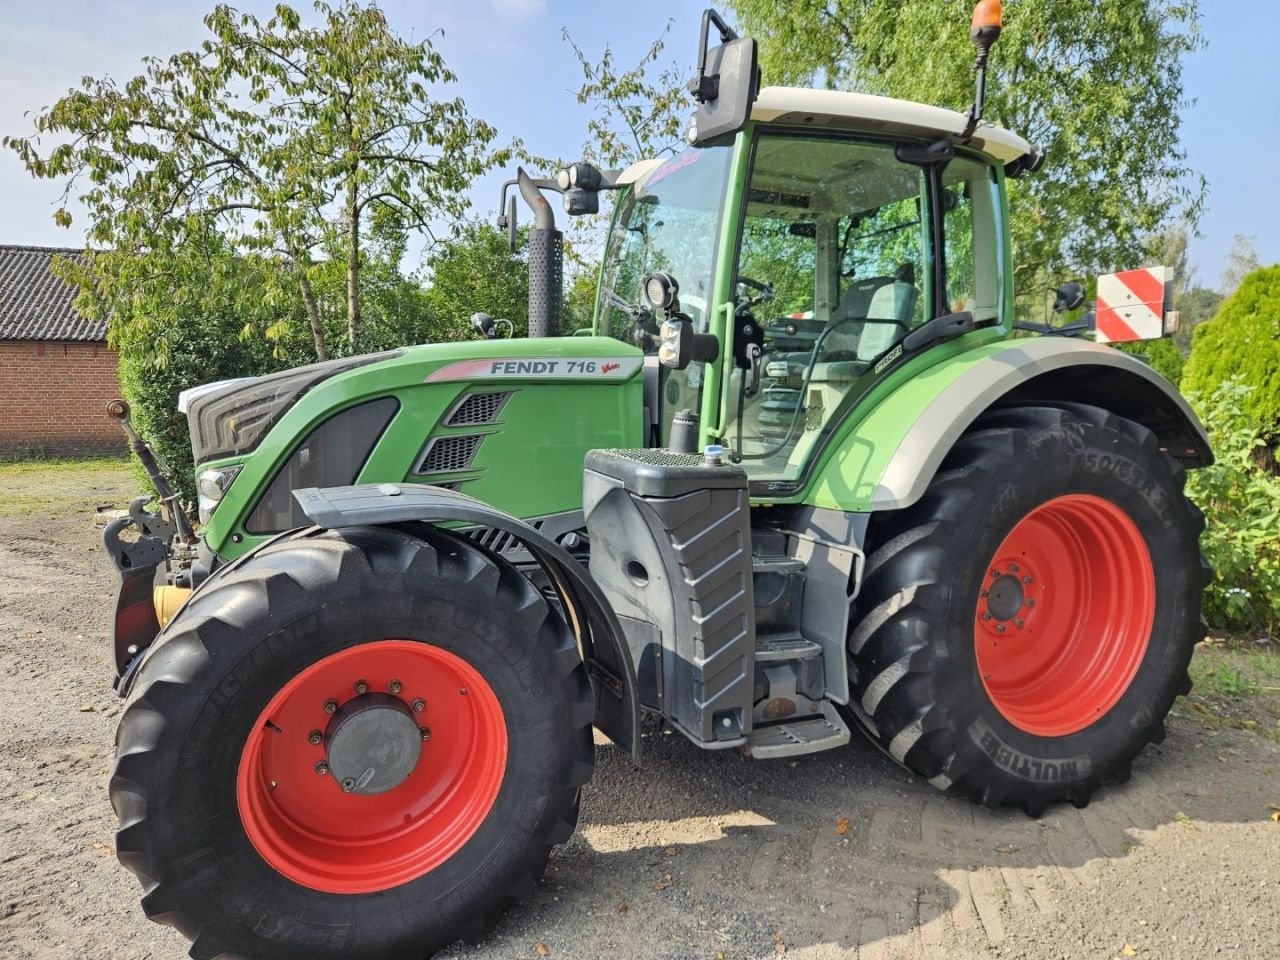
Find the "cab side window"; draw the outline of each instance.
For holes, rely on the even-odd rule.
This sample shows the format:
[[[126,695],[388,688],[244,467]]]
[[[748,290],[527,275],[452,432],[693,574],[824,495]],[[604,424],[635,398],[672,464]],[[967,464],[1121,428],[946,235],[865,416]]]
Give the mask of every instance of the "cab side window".
[[[1000,318],[1003,291],[998,188],[993,168],[968,158],[957,158],[947,165],[942,176],[945,242],[946,292],[946,308],[952,312],[973,311],[975,322],[994,321]]]

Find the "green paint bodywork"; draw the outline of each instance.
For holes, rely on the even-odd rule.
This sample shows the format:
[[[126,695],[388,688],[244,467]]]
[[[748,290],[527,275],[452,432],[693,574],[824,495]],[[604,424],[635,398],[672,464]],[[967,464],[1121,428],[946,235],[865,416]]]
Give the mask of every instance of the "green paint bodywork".
[[[533,340],[481,340],[410,347],[400,357],[357,368],[321,382],[291,407],[252,454],[198,465],[198,469],[244,464],[203,531],[209,547],[225,558],[235,558],[270,538],[249,533],[244,525],[263,492],[310,431],[336,413],[379,397],[395,397],[401,405],[356,479],[356,483],[465,481],[464,492],[524,519],[581,509],[583,456],[592,448],[645,446],[642,353],[613,337],[578,336]],[[797,503],[851,512],[869,512],[872,495],[908,432],[944,388],[977,365],[1018,345],[1012,337],[1014,296],[1005,173],[997,167],[1002,302],[997,323],[902,360],[860,396],[847,398],[848,409],[832,420],[829,434],[796,484],[753,500],[756,505]],[[721,344],[719,361],[706,365],[701,394],[701,444],[717,442],[729,418],[731,398],[725,373],[731,357],[738,238],[745,210],[744,196],[758,124],[750,124],[735,140],[719,225],[708,322]],[[472,378],[464,369],[458,379],[427,383],[432,374],[450,365],[540,357],[582,360],[626,358],[628,376],[589,380],[537,375]],[[413,473],[429,437],[486,433],[471,467],[455,474],[420,477]],[[464,393],[499,389],[515,391],[494,425],[445,428],[442,422]],[[601,329],[599,301],[595,329]]]
[[[626,379],[580,379],[519,375],[427,382],[428,377],[455,362],[506,359],[553,358],[587,362],[604,358],[639,360],[641,351],[612,338],[570,337],[555,339],[470,341],[410,347],[400,357],[358,368],[321,382],[289,409],[252,454],[203,464],[197,469],[243,463],[243,467],[202,531],[210,548],[227,559],[237,557],[270,538],[249,533],[243,526],[263,491],[300,442],[320,423],[342,410],[378,397],[394,396],[401,405],[358,476],[357,482],[428,482],[411,473],[430,436],[487,433],[469,470],[430,479],[467,480],[464,492],[497,505],[517,517],[532,518],[581,508],[582,464],[588,449],[642,446],[642,377],[639,366]],[[494,425],[449,428],[438,425],[464,393],[476,390],[514,391]]]

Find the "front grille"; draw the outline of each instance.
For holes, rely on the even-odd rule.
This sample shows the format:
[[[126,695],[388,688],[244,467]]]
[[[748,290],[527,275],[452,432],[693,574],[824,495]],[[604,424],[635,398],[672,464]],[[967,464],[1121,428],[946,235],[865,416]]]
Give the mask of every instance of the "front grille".
[[[463,399],[446,418],[445,425],[451,427],[494,423],[511,394],[507,392],[472,393]]]
[[[484,438],[484,434],[478,435],[437,437],[430,440],[414,472],[420,474],[454,472],[466,470],[471,466],[480,445]]]

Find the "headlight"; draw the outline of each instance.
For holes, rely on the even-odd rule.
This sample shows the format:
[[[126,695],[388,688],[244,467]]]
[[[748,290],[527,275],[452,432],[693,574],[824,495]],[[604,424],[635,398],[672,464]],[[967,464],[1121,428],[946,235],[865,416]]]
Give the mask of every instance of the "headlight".
[[[198,475],[196,484],[198,495],[199,515],[201,523],[207,523],[217,505],[242,468],[241,464],[221,468],[204,470]]]

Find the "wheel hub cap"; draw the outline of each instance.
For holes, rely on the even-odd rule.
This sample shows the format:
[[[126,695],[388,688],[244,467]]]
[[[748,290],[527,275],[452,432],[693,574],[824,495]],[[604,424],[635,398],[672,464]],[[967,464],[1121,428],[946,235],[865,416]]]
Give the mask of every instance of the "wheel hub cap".
[[[987,598],[987,610],[996,621],[1004,622],[1013,619],[1022,612],[1025,598],[1022,582],[1016,576],[1002,574],[995,579],[990,588]]]
[[[326,752],[329,772],[344,792],[368,795],[381,794],[402,784],[416,768],[421,754],[422,736],[412,711],[402,700],[384,693],[366,693],[350,701],[337,710],[330,723],[325,738]]]

